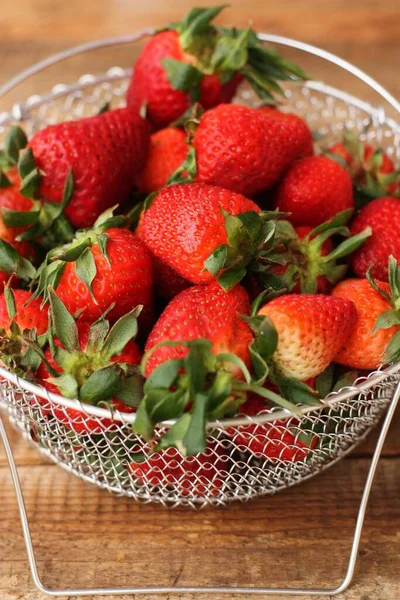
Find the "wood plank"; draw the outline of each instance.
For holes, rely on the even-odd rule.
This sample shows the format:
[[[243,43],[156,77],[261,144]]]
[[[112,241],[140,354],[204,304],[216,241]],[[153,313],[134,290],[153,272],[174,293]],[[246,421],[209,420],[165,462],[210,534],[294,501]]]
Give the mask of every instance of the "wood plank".
[[[197,512],[184,509],[170,510],[155,506],[143,506],[125,498],[118,498],[88,485],[54,466],[37,466],[21,467],[20,472],[35,543],[40,573],[48,585],[129,585],[175,585],[227,585],[231,583],[247,585],[332,585],[338,582],[345,568],[356,510],[369,460],[360,459],[344,461],[312,480],[275,496],[257,500],[243,505],[233,504],[223,509],[209,509]],[[364,592],[370,598],[398,599],[400,572],[395,568],[400,542],[400,520],[398,460],[384,459],[380,466],[368,514],[354,588],[346,598],[361,598]],[[0,557],[0,591],[8,591],[8,598],[32,591],[14,497],[6,469],[0,467]]]

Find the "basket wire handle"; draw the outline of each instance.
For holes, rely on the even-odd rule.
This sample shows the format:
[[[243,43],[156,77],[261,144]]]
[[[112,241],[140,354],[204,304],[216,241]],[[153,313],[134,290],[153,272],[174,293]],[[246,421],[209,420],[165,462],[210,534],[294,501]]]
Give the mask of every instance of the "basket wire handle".
[[[256,594],[273,595],[284,594],[293,596],[314,595],[332,596],[345,591],[349,586],[353,578],[366,511],[373,482],[382,449],[400,397],[400,381],[396,388],[385,417],[372,459],[366,481],[359,508],[347,571],[345,577],[340,585],[335,588],[324,589],[289,588],[247,587],[232,587],[228,586],[216,587],[199,586],[195,587],[135,587],[71,589],[50,589],[44,586],[39,576],[26,509],[16,464],[2,418],[0,418],[0,436],[3,442],[15,490],[31,573],[36,586],[42,593],[52,596],[69,596],[110,595],[184,593],[205,593]]]

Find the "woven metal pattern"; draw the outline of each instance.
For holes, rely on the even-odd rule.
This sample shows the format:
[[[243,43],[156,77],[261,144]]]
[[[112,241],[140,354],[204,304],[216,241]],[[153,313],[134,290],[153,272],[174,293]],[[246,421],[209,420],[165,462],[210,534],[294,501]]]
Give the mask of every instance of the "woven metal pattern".
[[[295,484],[317,473],[349,452],[378,422],[393,394],[398,378],[395,374],[388,374],[378,383],[372,384],[362,391],[355,387],[352,398],[340,400],[298,417],[279,414],[278,419],[261,423],[251,418],[215,424],[209,431],[207,451],[201,455],[184,459],[173,449],[150,457],[148,447],[132,431],[132,416],[116,415],[99,416],[99,411],[76,403],[73,409],[57,403],[43,390],[36,393],[23,382],[10,376],[0,377],[0,386],[3,403],[13,421],[40,450],[60,465],[84,479],[116,493],[123,494],[144,502],[157,502],[170,506],[183,505],[201,507],[209,504],[222,505],[233,500],[245,500],[277,491]],[[364,103],[320,84],[287,87],[287,109],[295,111],[307,119],[312,128],[325,136],[319,143],[325,146],[341,138],[344,126],[362,133],[367,125],[371,124],[364,137],[384,147],[390,155],[400,160],[400,130],[397,125],[386,119],[381,110],[375,110]],[[58,86],[46,97],[33,97],[14,107],[12,113],[0,113],[0,143],[9,124],[18,120],[30,134],[47,124],[93,114],[108,100],[114,108],[123,104],[129,73],[116,67],[102,77],[84,76],[73,86]],[[256,100],[245,86],[236,100],[253,105]],[[145,462],[134,462],[137,451],[145,454]]]

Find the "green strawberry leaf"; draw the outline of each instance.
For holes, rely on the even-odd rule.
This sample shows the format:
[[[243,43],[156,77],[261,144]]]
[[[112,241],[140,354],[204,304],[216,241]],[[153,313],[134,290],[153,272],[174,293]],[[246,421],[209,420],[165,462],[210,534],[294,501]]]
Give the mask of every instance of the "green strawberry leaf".
[[[178,418],[181,416],[188,402],[188,393],[184,390],[177,390],[177,391],[165,393],[157,404],[153,408],[150,415],[152,423],[156,424],[166,420]]]
[[[89,335],[85,350],[86,354],[91,354],[100,353],[103,347],[105,340],[110,329],[110,325],[108,321],[104,318],[104,314],[99,319],[92,324],[89,331]]]
[[[314,228],[309,234],[309,237],[314,237],[319,234],[324,233],[332,229],[340,228],[348,224],[354,212],[355,209],[349,208],[337,214],[331,219]]]
[[[1,169],[0,171],[0,189],[4,189],[13,185],[6,175]]]
[[[140,435],[143,439],[147,441],[152,439],[154,431],[154,427],[147,410],[147,405],[148,397],[144,396],[137,409],[134,422],[132,428],[134,433]]]
[[[318,406],[320,403],[315,391],[305,383],[292,378],[284,377],[275,373],[273,379],[283,396],[289,400],[297,404],[303,404],[313,406]]]
[[[89,291],[94,303],[97,304],[97,300],[94,295],[92,285],[93,281],[96,276],[97,272],[96,264],[92,253],[90,249],[86,248],[81,254],[75,262],[75,266],[77,277],[85,284]]]
[[[194,181],[196,176],[197,170],[196,156],[195,149],[190,146],[188,152],[186,159],[184,161],[167,180],[167,185],[170,185],[178,183],[190,183]]]
[[[146,393],[151,389],[157,388],[168,389],[174,384],[179,372],[184,368],[184,363],[183,359],[171,359],[162,363],[153,370],[145,383],[144,389]],[[146,354],[143,360],[146,361]]]
[[[181,454],[185,455],[186,449],[183,443],[183,440],[185,437],[191,422],[191,415],[188,413],[184,413],[167,431],[160,439],[154,449],[156,451],[160,451],[168,448],[173,447],[177,448],[181,453]]]
[[[48,381],[53,384],[58,388],[58,393],[64,397],[72,399],[78,399],[79,395],[78,383],[73,375],[69,373],[65,373],[58,376],[49,378]]]
[[[123,385],[124,377],[123,370],[115,362],[114,364],[95,370],[82,385],[80,389],[80,399],[90,404],[97,404],[102,401],[106,401],[118,395]]]
[[[383,362],[396,362],[400,360],[400,330],[393,335],[393,336],[387,345],[384,354],[383,358]]]
[[[208,402],[208,397],[206,394],[196,393],[193,400],[193,408],[191,414],[191,419],[188,427],[182,441],[184,447],[185,447],[187,455],[194,455],[200,453],[205,449],[207,444],[206,437],[206,418]]]
[[[2,211],[2,219],[5,225],[12,228],[24,227],[33,224],[37,222],[40,214],[40,210],[22,211],[16,211],[11,209],[3,208]]]
[[[339,244],[330,254],[326,256],[321,258],[322,262],[334,261],[347,256],[353,252],[357,249],[363,244],[366,239],[372,235],[372,230],[370,227],[366,227],[363,231],[347,239]]]
[[[17,165],[20,152],[22,150],[25,148],[28,142],[26,135],[22,128],[16,125],[12,125],[9,130],[5,142],[5,154],[7,158],[9,166],[13,165]]]
[[[55,335],[60,341],[63,346],[70,352],[79,351],[80,349],[78,330],[75,321],[66,308],[64,304],[51,287],[48,291],[50,305],[51,327]]]
[[[143,380],[139,372],[138,373],[128,378],[123,381],[121,389],[117,392],[116,397],[125,404],[130,407],[136,408],[143,397]]]
[[[226,271],[218,276],[218,281],[220,285],[225,291],[229,291],[231,289],[241,281],[245,277],[246,273],[246,268],[242,266],[243,267],[232,268]]]
[[[200,84],[205,74],[189,63],[170,58],[161,58],[161,63],[166,72],[168,80],[173,88],[184,92],[188,92],[193,103],[199,101],[200,97]]]
[[[208,271],[215,277],[218,275],[224,266],[227,259],[228,253],[228,246],[226,244],[218,246],[211,255],[208,257],[204,263],[204,268]]]
[[[108,242],[109,238],[109,236],[104,233],[100,233],[102,234],[97,235],[97,240],[100,250],[102,254],[106,260],[109,267],[111,268],[111,264],[107,249]]]
[[[35,267],[26,259],[20,256],[15,248],[3,240],[0,239],[0,270],[10,275],[15,273],[22,279],[30,281],[35,278],[36,271]]]
[[[194,7],[178,26],[178,31],[180,31],[180,43],[182,48],[187,51],[190,50],[191,46],[194,42],[197,36],[204,36],[213,35],[215,28],[211,25],[211,21],[228,5],[225,4],[207,8]]]
[[[21,151],[19,155],[18,168],[21,179],[20,193],[25,196],[31,199],[35,199],[39,190],[41,179],[44,174],[36,165],[34,158],[32,148],[28,148]]]
[[[390,310],[384,312],[379,315],[376,321],[373,329],[371,335],[375,334],[379,329],[387,329],[391,327],[396,325],[400,325],[400,310]]]
[[[124,315],[114,324],[106,338],[101,352],[101,356],[104,361],[107,362],[114,356],[122,352],[130,340],[134,339],[136,337],[138,330],[138,326],[137,319],[143,307],[140,305]]]
[[[334,363],[330,363],[326,369],[321,373],[318,376],[316,380],[316,389],[320,398],[323,399],[332,391],[334,381],[335,367]]]
[[[13,321],[17,313],[15,299],[13,291],[6,285],[4,288],[4,296],[8,315],[11,321]]]

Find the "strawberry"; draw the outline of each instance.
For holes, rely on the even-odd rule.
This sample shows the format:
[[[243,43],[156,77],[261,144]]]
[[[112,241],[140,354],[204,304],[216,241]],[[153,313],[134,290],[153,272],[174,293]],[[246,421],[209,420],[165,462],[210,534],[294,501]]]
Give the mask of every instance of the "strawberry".
[[[279,297],[271,301],[260,309],[259,314],[269,318],[278,332],[278,344],[272,360],[277,373],[289,377],[302,381],[320,374],[334,359],[337,354],[345,344],[350,335],[356,321],[356,309],[352,301],[323,295],[301,295],[293,294]]]
[[[257,215],[260,211],[257,205],[243,196],[219,187],[203,184],[189,183],[169,186],[157,194],[141,219],[138,230],[139,234],[155,257],[172,268],[180,275],[192,283],[210,283],[216,276],[225,289],[231,288],[244,277],[247,268],[251,270],[261,254],[267,271],[269,259],[267,255],[273,246],[274,223],[270,214]],[[258,265],[258,272],[263,271]]]
[[[181,276],[164,262],[154,257],[153,261],[154,271],[154,278],[156,293],[163,299],[170,300],[180,293],[182,291],[192,285],[189,281]]]
[[[32,299],[32,293],[26,290],[16,289],[13,293],[15,308],[15,315],[13,319],[21,331],[35,329],[40,336],[48,330],[48,316],[47,305],[42,306],[42,298]],[[0,329],[5,330],[6,334],[10,334],[10,329],[12,318],[10,317],[5,294],[0,295]]]
[[[394,195],[399,191],[400,175],[400,169],[396,169],[395,165],[389,156],[380,148],[374,149],[372,145],[361,141],[356,132],[346,130],[343,136],[343,141],[335,144],[328,149],[328,155],[334,157],[338,157],[340,163],[347,168],[351,176],[356,189],[368,198],[375,198]]]
[[[186,135],[184,131],[175,127],[168,127],[157,132],[151,135],[148,157],[144,168],[138,176],[136,180],[136,185],[139,191],[149,194],[165,187],[169,178],[186,158],[188,151],[188,147],[186,143]]]
[[[295,159],[312,153],[312,135],[304,122],[293,115],[285,115],[294,119],[284,118],[279,111],[266,111],[238,105],[223,104],[204,113],[201,117],[197,128],[192,136],[192,144],[195,154],[195,167],[191,168],[192,156],[188,157],[187,169],[180,169],[191,174],[195,181],[216,185],[249,196],[270,188],[279,180]]]
[[[65,214],[73,225],[79,228],[90,227],[101,213],[116,203],[124,203],[134,185],[136,176],[144,165],[147,153],[149,133],[146,122],[129,109],[116,109],[92,117],[51,125],[36,133],[30,141],[24,161],[30,162],[24,173],[27,178],[29,168],[37,172],[37,195],[47,203],[62,203],[64,186],[68,175],[72,171],[75,184],[72,197],[65,209]]]
[[[357,234],[366,227],[370,227],[372,231],[371,237],[352,256],[350,260],[353,269],[357,276],[364,278],[369,268],[373,264],[373,276],[382,281],[388,281],[388,257],[393,254],[396,259],[400,259],[400,199],[385,197],[373,200],[362,208],[354,220],[350,228],[352,234]]]
[[[71,314],[79,316],[81,320],[92,322],[111,306],[108,317],[111,321],[115,321],[134,307],[140,304],[144,306],[143,320],[149,320],[152,312],[152,290],[153,280],[151,255],[142,241],[133,232],[113,226],[125,224],[125,217],[113,217],[111,209],[99,217],[92,230],[79,231],[71,244],[50,251],[45,262],[39,270],[36,293],[46,295],[49,284],[53,286]]]
[[[170,448],[164,451],[151,454],[146,460],[139,462],[133,461],[128,468],[131,473],[148,485],[171,489],[183,495],[201,497],[208,495],[216,495],[224,484],[230,467],[230,458],[225,453],[221,446],[215,443],[207,448],[199,455],[184,457],[176,448]]]
[[[204,338],[212,342],[212,351],[216,354],[227,352],[234,353],[238,356],[249,366],[250,361],[249,346],[253,339],[253,335],[249,326],[241,319],[240,314],[250,314],[250,306],[247,293],[244,288],[239,285],[226,292],[215,282],[207,286],[193,286],[177,295],[168,305],[155,325],[148,339],[145,347],[146,351],[167,340],[174,341],[186,341]],[[146,364],[146,377],[159,365],[170,359],[182,358],[189,352],[187,347],[177,345],[172,347],[164,346],[156,349],[150,356]],[[238,374],[239,369],[233,369]]]
[[[369,279],[350,279],[340,282],[332,292],[333,297],[349,300],[355,304],[357,312],[357,320],[345,345],[334,358],[337,363],[353,368],[370,370],[375,369],[384,361],[398,360],[400,355],[396,347],[398,334],[400,330],[400,311],[399,288],[396,288],[396,281],[400,284],[396,260],[391,257],[389,264],[389,269],[392,273],[391,285],[385,282],[378,281],[374,283],[368,273]]]
[[[345,276],[348,266],[344,264],[338,264],[337,261],[347,256],[356,250],[371,234],[370,227],[362,228],[353,237],[349,237],[350,233],[346,225],[353,213],[351,209],[337,215],[329,221],[313,229],[307,226],[294,227],[287,221],[277,221],[277,239],[284,245],[283,256],[285,264],[275,265],[270,270],[279,276],[290,290],[297,293],[329,293],[332,286]],[[338,234],[347,238],[334,248],[332,238]]]
[[[274,107],[264,105],[259,108],[264,117],[268,117],[274,120],[280,120],[287,125],[287,132],[292,135],[292,142],[298,149],[298,158],[302,158],[308,156],[312,156],[314,153],[314,146],[312,133],[306,121],[296,114],[281,111]]]
[[[290,417],[289,420],[269,422],[262,424],[251,423],[247,425],[229,429],[228,432],[234,444],[239,450],[253,454],[257,457],[265,460],[274,461],[278,460],[295,462],[305,459],[309,454],[311,449],[315,448],[317,441],[317,436],[312,436],[308,444],[303,442],[301,433],[298,429],[298,420]],[[270,413],[270,409],[266,405],[265,400],[254,394],[249,394],[247,400],[239,409],[239,416],[253,416]]]
[[[91,325],[85,322],[75,322],[55,293],[51,291],[50,296],[51,314],[50,331],[53,341],[44,353],[44,358],[37,371],[38,382],[51,392],[92,405],[105,405],[122,412],[133,412],[135,403],[135,398],[140,392],[137,367],[141,358],[140,350],[133,340],[137,332],[137,316],[140,310],[135,309],[125,315],[110,329],[108,321],[103,317]],[[51,404],[44,399],[38,398],[45,412],[51,413],[68,428],[80,433],[98,433],[113,426],[113,421],[105,418],[90,418],[82,410]]]
[[[48,314],[47,305],[43,305],[41,298],[33,299],[31,292],[19,289],[11,291],[8,283],[4,288],[4,293],[0,295],[0,364],[20,376],[31,379],[39,365],[40,360],[36,354],[30,351],[30,342],[36,342],[38,336],[45,334],[48,328]]]
[[[354,208],[354,202],[351,178],[346,170],[330,158],[322,156],[311,156],[298,161],[288,171],[279,185],[276,193],[275,204],[283,212],[290,213],[289,219],[293,225],[306,225],[314,227],[319,225],[347,209]]]
[[[182,21],[171,24],[161,31],[157,31],[145,45],[136,62],[127,94],[127,105],[137,111],[144,105],[148,119],[153,126],[158,128],[165,127],[180,117],[190,106],[192,102],[199,101],[206,109],[225,102],[230,102],[236,91],[238,85],[245,77],[264,101],[273,102],[271,91],[283,93],[276,81],[290,79],[305,79],[305,74],[299,67],[283,59],[276,53],[267,48],[260,42],[252,29],[242,30],[217,27],[210,22],[221,12],[224,7],[194,8]]]

